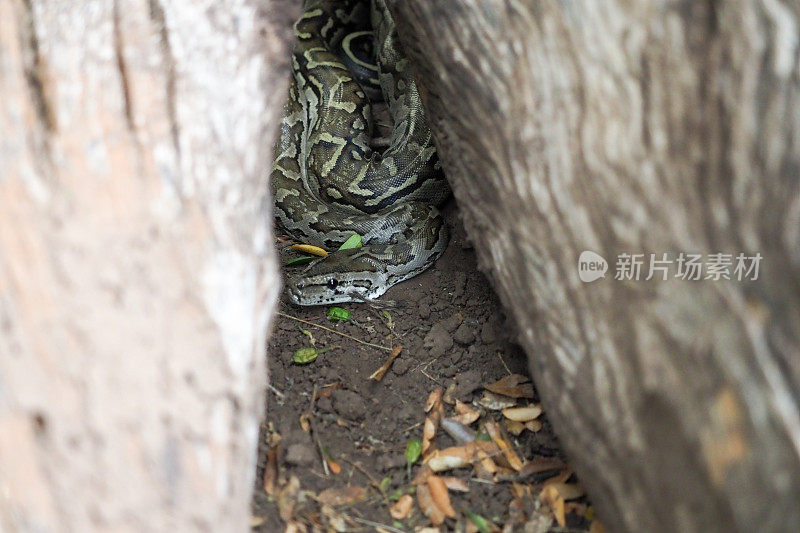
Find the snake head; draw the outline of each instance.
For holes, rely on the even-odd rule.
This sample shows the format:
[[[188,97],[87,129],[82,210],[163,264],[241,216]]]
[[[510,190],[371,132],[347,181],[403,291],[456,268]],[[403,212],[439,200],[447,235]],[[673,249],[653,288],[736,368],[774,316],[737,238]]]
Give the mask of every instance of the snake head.
[[[384,293],[387,287],[385,266],[369,254],[367,248],[336,251],[327,257],[318,259],[312,262],[303,270],[286,281],[286,292],[290,300],[297,305],[306,306],[353,302],[362,302],[375,299]]]

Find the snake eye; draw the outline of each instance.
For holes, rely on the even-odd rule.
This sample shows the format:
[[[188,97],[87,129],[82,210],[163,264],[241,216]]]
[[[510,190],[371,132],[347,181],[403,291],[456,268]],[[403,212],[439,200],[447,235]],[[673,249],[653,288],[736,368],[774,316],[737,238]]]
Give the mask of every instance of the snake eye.
[[[327,287],[332,290],[334,290],[337,286],[339,281],[334,278],[332,278],[327,281]]]

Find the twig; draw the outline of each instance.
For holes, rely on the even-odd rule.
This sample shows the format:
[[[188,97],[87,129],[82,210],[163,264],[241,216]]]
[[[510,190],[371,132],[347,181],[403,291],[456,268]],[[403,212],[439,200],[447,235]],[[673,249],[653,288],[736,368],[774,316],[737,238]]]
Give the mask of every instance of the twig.
[[[420,372],[434,382],[441,385],[441,382],[435,378],[430,375],[424,370],[420,368]]]
[[[380,482],[375,479],[363,466],[360,462],[347,460],[349,459],[342,458],[342,460],[348,463],[358,470],[367,477],[371,484],[376,488],[383,498],[385,500],[387,500],[387,496],[384,490],[380,487]]]
[[[418,422],[420,423],[416,423],[406,428],[401,430],[400,433],[405,433],[403,432],[409,431],[423,425],[423,422]]]
[[[313,390],[310,403],[307,412],[308,420],[311,436],[316,442],[319,452],[325,476],[330,476],[330,472],[322,443],[317,436],[313,421],[314,413],[313,415],[314,406],[317,396],[318,387],[315,383]]]
[[[396,358],[397,358],[403,349],[402,345],[393,349],[389,357],[383,365],[369,376],[369,380],[381,381],[385,374],[386,374]]]
[[[277,314],[284,317],[312,326],[316,327],[341,336],[345,337],[362,344],[390,352],[392,351],[392,347],[386,347],[365,341],[352,336],[318,324],[296,317],[287,314],[279,311]]]
[[[268,383],[267,385],[268,389],[281,399],[285,399],[285,394],[283,393],[272,385]]]
[[[497,355],[503,365],[507,371],[509,375],[513,374],[505,362],[500,351],[499,352],[498,350]]]

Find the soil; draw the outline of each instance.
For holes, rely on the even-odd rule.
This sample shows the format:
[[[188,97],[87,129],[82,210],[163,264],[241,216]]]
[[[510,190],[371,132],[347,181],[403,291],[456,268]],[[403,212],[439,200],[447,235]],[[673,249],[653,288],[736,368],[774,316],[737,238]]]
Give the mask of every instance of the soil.
[[[386,309],[392,323],[382,311],[363,304],[345,304],[353,319],[346,323],[328,321],[325,307],[296,307],[283,300],[268,349],[270,385],[266,400],[267,414],[261,430],[258,467],[252,506],[254,531],[282,531],[288,527],[280,513],[300,528],[323,524],[321,531],[344,526],[347,531],[374,531],[381,523],[387,531],[411,531],[430,522],[417,508],[404,520],[394,520],[387,509],[394,502],[384,497],[411,490],[404,453],[409,440],[422,438],[426,399],[434,389],[450,390],[449,396],[470,404],[480,399],[486,385],[511,374],[527,374],[527,359],[514,340],[515,334],[485,276],[477,270],[475,253],[465,234],[453,201],[443,209],[452,234],[447,250],[430,270],[389,290],[381,299],[395,301],[397,306]],[[544,479],[558,475],[559,471],[480,479],[470,467],[441,473],[465,480],[470,492],[449,492],[459,518],[446,521],[442,530],[463,530],[468,510],[478,514],[500,527],[515,522],[521,531],[522,524],[539,521],[536,531],[549,531],[553,514],[539,497]],[[541,430],[508,437],[523,461],[559,458],[566,461],[544,413]],[[322,512],[311,496],[329,488],[366,487],[365,499]],[[571,530],[588,529],[592,510],[584,498],[570,501],[565,526]],[[264,474],[268,449],[279,442],[277,486],[271,497],[264,491]],[[359,343],[355,339],[389,348],[402,345],[402,351],[380,382],[368,377],[386,362],[390,351]],[[294,351],[313,345],[316,349],[329,348],[310,364],[300,365],[291,362]],[[459,444],[439,428],[433,445],[440,449]],[[325,473],[321,449],[340,468],[339,474]],[[486,410],[473,429],[486,419],[504,420],[499,411]],[[278,494],[294,476],[299,482],[300,491]],[[512,480],[527,491],[527,501],[514,496]],[[310,432],[301,428],[301,415],[310,412]],[[318,324],[350,336],[344,337],[297,320]],[[560,478],[574,484],[576,478],[567,471]],[[444,405],[448,417],[453,413],[453,405]],[[319,397],[311,405],[315,389]],[[521,404],[539,401],[538,396]],[[422,467],[414,465],[412,476]]]

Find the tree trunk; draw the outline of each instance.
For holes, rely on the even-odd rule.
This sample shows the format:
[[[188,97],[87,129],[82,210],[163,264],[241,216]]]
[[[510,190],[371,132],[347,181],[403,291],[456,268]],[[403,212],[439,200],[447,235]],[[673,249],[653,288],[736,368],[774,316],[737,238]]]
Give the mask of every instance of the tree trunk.
[[[285,86],[290,21],[298,11],[290,0],[246,0],[237,2],[136,0],[61,2],[47,0],[0,0],[0,405],[0,531],[208,531],[246,529],[265,376],[265,336],[278,285],[265,177]]]
[[[394,1],[392,6],[405,48],[415,65],[443,163],[482,261],[505,304],[516,318],[536,382],[552,421],[607,526],[625,531],[796,531],[800,529],[800,239],[800,69],[798,65],[799,4],[774,0],[687,1],[677,2],[460,0],[452,2]],[[663,282],[660,274],[646,282],[650,253],[676,260],[680,253],[762,254],[758,280],[687,281],[676,277],[676,262]],[[584,284],[578,277],[578,258],[584,250],[595,251],[611,263],[606,278]],[[613,280],[619,254],[645,254],[641,280]]]

